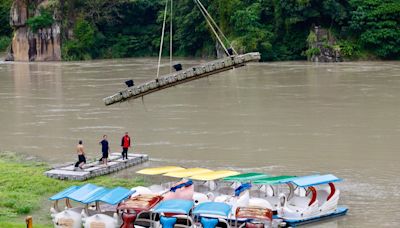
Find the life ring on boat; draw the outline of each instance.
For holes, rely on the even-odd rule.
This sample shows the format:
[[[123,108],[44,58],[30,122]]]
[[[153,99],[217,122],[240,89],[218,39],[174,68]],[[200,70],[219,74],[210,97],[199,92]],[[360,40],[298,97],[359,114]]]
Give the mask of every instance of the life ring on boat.
[[[311,186],[308,188],[309,192],[308,190],[307,197],[311,192],[312,196],[311,199],[308,205],[309,206],[310,206],[316,201],[317,195],[316,189],[313,187]]]

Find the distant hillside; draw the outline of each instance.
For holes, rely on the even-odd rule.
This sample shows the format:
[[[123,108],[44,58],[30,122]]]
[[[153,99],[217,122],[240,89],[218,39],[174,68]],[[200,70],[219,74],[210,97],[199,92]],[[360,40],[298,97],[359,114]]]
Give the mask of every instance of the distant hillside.
[[[243,52],[256,51],[262,52],[263,60],[268,61],[305,59],[309,56],[319,52],[324,43],[319,46],[310,45],[310,41],[313,37],[312,29],[316,26],[326,29],[335,41],[335,48],[346,59],[400,59],[400,0],[232,0],[201,0],[231,41],[235,48]],[[19,33],[21,37],[27,34],[36,35],[40,40],[41,28],[52,28],[56,30],[60,25],[61,53],[63,60],[74,60],[104,58],[113,58],[157,55],[162,23],[162,17],[165,0],[50,0],[46,1],[36,0],[2,0],[0,4],[0,49],[5,49],[11,41],[11,32],[19,29],[20,24],[10,27],[9,13],[12,2],[27,2],[28,15],[25,23],[29,30],[24,33]],[[174,1],[174,30],[174,46],[175,54],[181,56],[212,56],[216,54],[216,43],[199,11],[192,0]],[[13,47],[19,48],[18,52],[25,53],[17,43],[13,43]],[[57,55],[57,45],[54,45],[53,55]],[[42,58],[47,58],[48,53],[42,53]],[[49,44],[42,40],[40,46]],[[35,54],[40,57],[37,49]],[[326,46],[330,45],[327,41]]]

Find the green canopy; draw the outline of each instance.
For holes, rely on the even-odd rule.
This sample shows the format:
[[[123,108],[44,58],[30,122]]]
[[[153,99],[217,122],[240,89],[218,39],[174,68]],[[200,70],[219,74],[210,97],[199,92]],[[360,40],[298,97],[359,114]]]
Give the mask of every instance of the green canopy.
[[[268,175],[261,173],[242,173],[244,174],[240,174],[232,176],[227,177],[222,180],[227,181],[243,182],[254,181],[263,178],[267,178],[268,176]]]
[[[269,177],[258,179],[253,182],[255,184],[260,184],[265,185],[263,184],[270,185],[281,184],[286,183],[293,179],[296,176],[276,176],[274,177]]]

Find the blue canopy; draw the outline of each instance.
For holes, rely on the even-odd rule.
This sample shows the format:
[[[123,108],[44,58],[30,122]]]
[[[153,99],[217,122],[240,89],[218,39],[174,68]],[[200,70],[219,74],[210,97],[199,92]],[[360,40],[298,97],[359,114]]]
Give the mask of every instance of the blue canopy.
[[[306,187],[324,184],[341,181],[341,179],[331,174],[326,174],[328,175],[316,175],[301,177],[293,179],[290,181],[294,184],[301,187]]]
[[[68,195],[72,193],[73,192],[74,192],[80,188],[82,187],[80,186],[72,186],[60,192],[49,198],[49,200],[55,201],[56,200],[60,200],[68,197]]]
[[[136,191],[131,191],[125,188],[121,187],[118,187],[113,189],[99,199],[98,200],[105,203],[112,205],[115,205],[119,203],[127,198],[135,192]]]
[[[172,213],[185,214],[189,214],[189,213],[192,208],[194,204],[193,201],[177,199],[173,199],[169,200],[165,200],[159,203],[154,210],[154,212],[159,213]]]
[[[85,204],[94,203],[92,202],[100,201],[109,204],[114,205],[129,197],[133,192],[127,189],[120,187],[115,188],[111,190],[104,187],[100,187],[96,185],[92,184],[87,184],[82,186],[72,186],[64,190],[49,198],[51,200],[58,200],[66,198]]]
[[[111,190],[103,187],[99,187],[91,192],[87,195],[85,196],[79,197],[81,203],[85,204],[89,204],[97,201],[105,195],[109,193],[110,191]],[[78,201],[76,198],[74,200]]]
[[[231,206],[225,203],[219,202],[205,202],[200,204],[194,209],[193,214],[198,215],[205,215],[203,214],[211,215],[215,215],[219,216],[228,217],[228,216],[231,211]]]
[[[96,185],[92,184],[86,184],[77,190],[68,195],[67,199],[68,198],[75,201],[83,203],[86,201],[90,200],[90,198],[94,196],[100,192],[103,192],[105,188],[104,187],[100,187]]]

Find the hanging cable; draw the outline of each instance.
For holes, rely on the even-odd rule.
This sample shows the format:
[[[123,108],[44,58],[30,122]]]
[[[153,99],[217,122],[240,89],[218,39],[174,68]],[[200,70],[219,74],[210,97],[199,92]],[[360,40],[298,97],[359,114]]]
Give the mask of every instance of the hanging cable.
[[[166,2],[164,14],[163,25],[161,38],[160,45],[159,55],[157,71],[157,79],[158,79],[160,71],[160,67],[161,61],[162,52],[164,37],[165,32],[166,18],[168,7],[168,0],[166,0]]]
[[[199,4],[198,0],[194,0],[199,9],[206,20],[206,21],[212,30],[214,34],[223,48],[227,55],[230,56],[230,55],[227,49],[219,36],[214,27],[211,23]]]
[[[200,0],[197,0],[198,3],[208,17],[211,21],[215,27],[222,36],[232,49],[236,56],[238,54],[231,44],[231,43],[224,34],[215,21],[212,17],[208,12],[204,6],[201,2]]]

